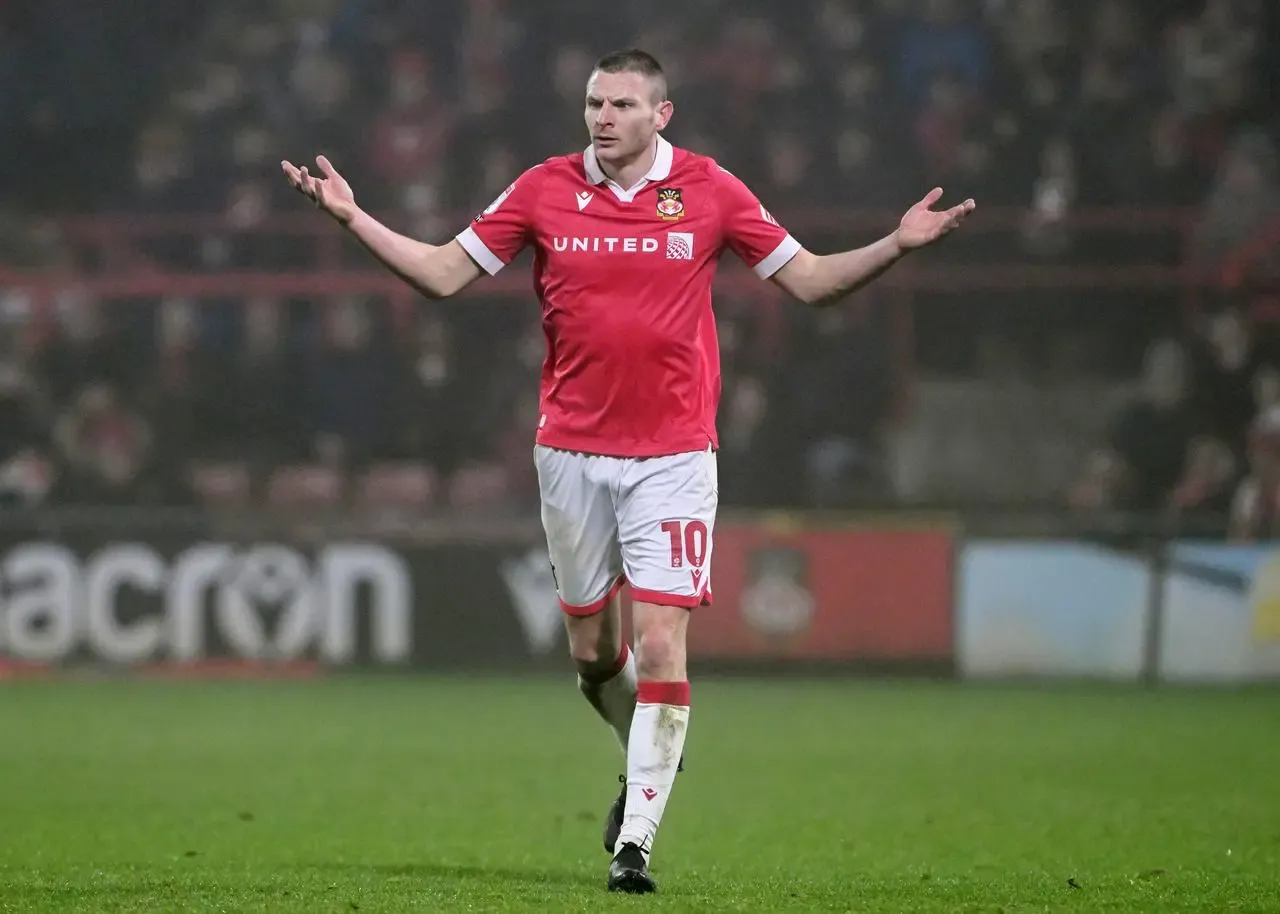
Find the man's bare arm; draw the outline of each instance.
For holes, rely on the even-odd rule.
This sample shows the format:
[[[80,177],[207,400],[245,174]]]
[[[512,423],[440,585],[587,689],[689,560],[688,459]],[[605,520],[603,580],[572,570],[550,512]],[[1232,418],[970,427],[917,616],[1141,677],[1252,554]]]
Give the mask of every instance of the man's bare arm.
[[[803,248],[783,267],[774,274],[773,281],[794,297],[805,303],[822,306],[832,304],[867,284],[886,271],[906,253],[898,244],[894,236],[890,235],[870,245],[849,251],[827,255],[817,255]]]
[[[482,270],[455,239],[441,246],[420,242],[397,233],[362,211],[358,210],[346,227],[370,252],[390,270],[425,296],[434,299],[446,298],[456,294],[482,275]]]
[[[480,276],[482,271],[455,239],[441,246],[424,243],[395,232],[359,208],[350,186],[325,157],[319,156],[316,161],[325,177],[319,178],[310,174],[307,167],[299,168],[286,161],[280,164],[291,185],[346,228],[386,267],[425,296],[436,299],[452,296],[463,289]]]
[[[941,198],[942,189],[934,189],[904,215],[897,230],[872,244],[857,249],[830,255],[816,255],[803,248],[771,278],[775,283],[800,301],[818,305],[832,304],[879,277],[909,252],[938,240],[959,226],[976,205],[972,198],[945,211],[935,212],[929,208]]]

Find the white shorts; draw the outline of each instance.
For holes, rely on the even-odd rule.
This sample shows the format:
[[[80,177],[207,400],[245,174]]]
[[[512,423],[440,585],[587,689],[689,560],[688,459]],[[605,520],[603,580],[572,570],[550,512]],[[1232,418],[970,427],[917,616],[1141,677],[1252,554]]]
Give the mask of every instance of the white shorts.
[[[621,458],[581,454],[537,445],[534,453],[541,497],[541,516],[562,609],[570,615],[590,615],[600,611],[625,583],[630,583],[635,600],[690,608],[711,603],[711,564],[714,522],[718,503],[717,454],[709,450],[648,458]]]

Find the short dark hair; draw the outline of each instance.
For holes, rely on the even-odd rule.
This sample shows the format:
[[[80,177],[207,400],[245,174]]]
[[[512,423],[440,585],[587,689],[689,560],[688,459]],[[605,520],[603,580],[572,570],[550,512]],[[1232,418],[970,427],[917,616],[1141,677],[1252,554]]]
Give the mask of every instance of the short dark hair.
[[[596,62],[593,72],[615,73],[637,73],[654,81],[658,101],[666,100],[667,95],[667,84],[665,74],[660,62],[651,54],[637,47],[613,51],[604,55]]]

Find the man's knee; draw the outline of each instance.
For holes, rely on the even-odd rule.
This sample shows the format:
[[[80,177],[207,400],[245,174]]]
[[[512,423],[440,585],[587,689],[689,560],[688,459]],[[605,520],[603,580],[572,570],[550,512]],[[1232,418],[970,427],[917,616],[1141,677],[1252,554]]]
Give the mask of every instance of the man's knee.
[[[646,604],[636,615],[637,633],[637,658],[638,674],[640,678],[661,681],[671,681],[685,678],[685,639],[688,611],[683,608]]]
[[[616,666],[621,650],[620,626],[612,620],[611,613],[619,612],[617,607],[610,605],[598,613],[588,616],[564,616],[568,638],[570,655],[580,675],[590,679],[611,670]]]

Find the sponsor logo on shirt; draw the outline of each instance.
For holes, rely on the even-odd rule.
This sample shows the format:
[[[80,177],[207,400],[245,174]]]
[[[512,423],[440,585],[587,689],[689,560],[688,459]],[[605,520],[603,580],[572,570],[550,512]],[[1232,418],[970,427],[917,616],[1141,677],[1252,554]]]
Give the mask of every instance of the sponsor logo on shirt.
[[[694,249],[694,233],[680,232],[667,232],[666,258],[670,260],[692,260]]]
[[[552,240],[555,252],[620,253],[655,253],[660,249],[657,238],[584,236],[555,236]]]
[[[659,239],[654,237],[592,236],[552,236],[552,250],[561,253],[637,254],[657,254],[662,248]],[[666,232],[665,258],[671,260],[694,260],[694,232]]]

